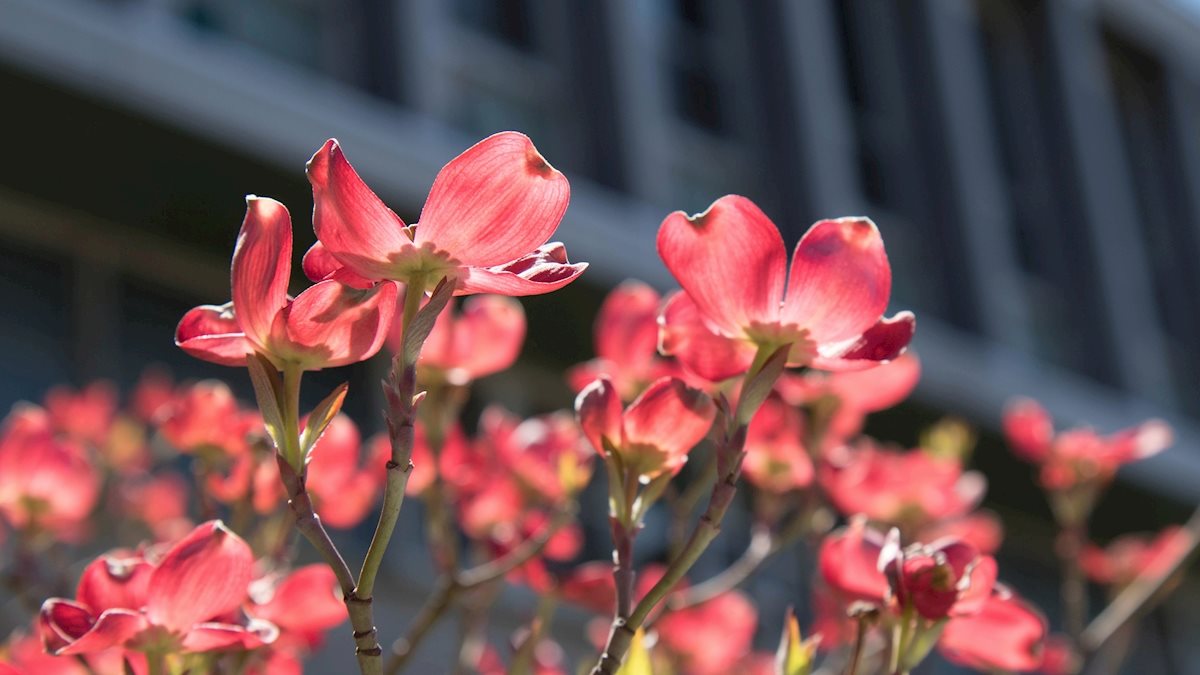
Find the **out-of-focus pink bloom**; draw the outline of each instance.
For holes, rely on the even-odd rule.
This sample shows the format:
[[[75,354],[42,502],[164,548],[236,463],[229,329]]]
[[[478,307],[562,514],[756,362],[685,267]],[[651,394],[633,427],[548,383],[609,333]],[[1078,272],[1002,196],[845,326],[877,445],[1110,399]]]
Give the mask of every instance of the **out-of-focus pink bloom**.
[[[100,477],[83,449],[73,441],[55,437],[50,419],[45,410],[32,405],[19,405],[12,410],[0,431],[0,513],[13,527],[22,528],[33,526],[50,529],[60,537],[72,539],[79,535],[99,496]]]
[[[602,615],[611,615],[615,607],[616,594],[611,561],[593,561],[580,564],[572,568],[559,587],[559,593],[563,599]],[[640,601],[666,573],[666,567],[658,564],[648,564],[637,571],[634,587],[634,601]],[[688,587],[685,579],[674,588],[677,592]]]
[[[627,280],[612,290],[603,303],[595,322],[594,341],[597,358],[575,366],[567,371],[567,380],[573,390],[578,392],[602,375],[610,378],[623,401],[631,401],[651,382],[668,375],[683,376],[682,370],[677,365],[658,356],[658,315],[661,299],[657,291],[641,281]]]
[[[1002,523],[993,512],[980,510],[960,517],[936,521],[922,528],[918,535],[918,540],[931,542],[946,538],[954,538],[965,542],[975,547],[983,555],[992,555],[998,550],[1003,540],[1004,533]]]
[[[741,673],[745,675],[776,675],[777,671],[776,666],[776,655],[769,653],[753,653],[748,655],[737,664],[735,672]]]
[[[263,353],[279,368],[290,362],[307,371],[359,362],[375,354],[382,345],[392,319],[397,291],[396,284],[384,283],[360,290],[332,280],[318,282],[293,299],[287,293],[291,273],[292,225],[287,209],[275,200],[250,196],[245,220],[240,231],[232,262],[232,302],[219,306],[206,305],[192,309],[185,315],[176,329],[176,344],[195,357],[222,365],[243,366],[249,353]]]
[[[1156,535],[1146,534],[1136,534],[1124,535],[1115,539],[1104,549],[1091,545],[1086,546],[1078,560],[1086,575],[1096,583],[1121,587],[1128,585],[1141,576],[1157,577],[1168,572],[1189,549],[1189,534],[1180,526],[1171,526]]]
[[[999,585],[982,605],[979,611],[971,615],[952,618],[946,625],[938,644],[939,650],[950,662],[984,671],[1034,671],[1041,665],[1043,644],[1046,636],[1046,623],[1039,611]]]
[[[904,548],[899,547],[899,531],[893,530],[878,562],[891,586],[892,596],[899,607],[912,607],[924,618],[933,621],[976,613],[990,596],[996,581],[997,567],[994,559],[989,556],[981,556],[972,545],[957,540],[947,539],[929,545],[917,544]]]
[[[474,490],[459,495],[458,510],[459,523],[468,535],[476,539],[493,539],[501,541],[511,541],[516,535],[515,523],[519,522],[525,510],[525,498],[518,486],[512,480],[496,479],[485,484],[479,485]]]
[[[478,443],[482,446],[478,452],[495,458],[499,465],[511,472],[521,487],[537,495],[543,503],[560,504],[585,486],[590,479],[594,455],[586,447],[578,425],[569,413],[561,412],[520,420],[498,406],[490,406],[481,417]]]
[[[434,376],[455,385],[464,385],[472,381],[507,369],[515,362],[521,351],[526,331],[526,323],[523,310],[519,302],[509,297],[496,295],[480,295],[464,300],[460,314],[455,314],[452,305],[448,305],[438,317],[422,348],[418,364],[427,373],[433,370]],[[393,351],[398,351],[402,334],[402,312],[398,306],[395,316],[396,320],[388,339],[388,347]]]
[[[117,411],[118,397],[114,385],[107,381],[95,381],[77,392],[66,386],[53,387],[45,396],[45,408],[56,431],[78,441],[98,447],[106,444]]]
[[[569,671],[564,667],[565,655],[561,647],[550,639],[544,639],[534,647],[532,669],[531,675],[566,675]],[[484,650],[477,665],[476,669],[479,675],[507,675],[511,672],[496,649],[489,644]],[[526,639],[527,633],[515,639]]]
[[[50,655],[46,653],[39,639],[34,635],[16,634],[8,643],[0,649],[0,675],[91,675],[88,667],[71,657]],[[112,670],[107,673],[97,673],[97,675],[117,675]]]
[[[1043,675],[1076,675],[1082,667],[1082,659],[1068,636],[1061,634],[1052,634],[1046,637],[1043,648],[1041,663],[1037,671]]]
[[[817,638],[815,645],[818,650],[829,651],[850,643],[856,638],[857,622],[847,615],[848,604],[838,592],[825,583],[818,582],[813,585],[812,596],[814,615],[811,631],[812,637]]]
[[[790,406],[774,395],[766,399],[749,424],[745,444],[746,455],[743,466],[744,473],[748,481],[760,489],[778,493],[806,487],[811,484],[813,476],[812,462],[802,442],[803,422],[799,410]]]
[[[865,418],[868,414],[893,407],[908,398],[920,378],[920,362],[914,353],[908,352],[885,364],[864,370],[829,373],[810,371],[800,374],[784,373],[775,387],[786,401],[794,405],[808,404],[827,396],[837,400],[837,406],[826,432],[831,446],[860,433]]]
[[[1077,428],[1055,434],[1051,417],[1037,402],[1029,399],[1018,399],[1009,405],[1004,416],[1004,431],[1014,452],[1023,458],[1040,466],[1040,480],[1045,488],[1055,490],[1067,489],[1081,482],[1108,482],[1121,465],[1157,454],[1172,443],[1173,435],[1169,426],[1161,420],[1151,420],[1104,437],[1090,428]]]
[[[716,408],[709,396],[677,379],[668,377],[657,380],[622,412],[620,398],[610,379],[603,377],[584,389],[577,397],[575,406],[582,430],[602,458],[614,452],[623,468],[639,476],[653,478],[663,474],[678,472],[685,462],[689,451],[708,433],[716,414]]]
[[[898,357],[910,342],[916,321],[910,311],[882,320],[890,296],[891,272],[879,233],[872,221],[860,217],[818,221],[797,244],[789,275],[785,245],[774,223],[747,198],[731,195],[718,199],[704,212],[693,217],[677,211],[663,221],[657,237],[658,252],[684,291],[670,298],[661,318],[660,348],[664,353],[677,356],[684,365],[714,382],[746,371],[759,348],[776,349],[790,344],[788,364],[830,370],[861,369]]]
[[[271,622],[279,628],[284,636],[297,636],[309,649],[321,645],[324,632],[347,621],[348,615],[336,577],[326,564],[313,564],[296,569],[284,577],[273,576],[254,581],[249,588],[250,604],[246,610],[251,616]]]
[[[188,505],[189,483],[174,472],[129,479],[118,485],[116,494],[121,511],[129,517],[144,522],[159,541],[171,541],[181,538],[193,529],[194,525],[188,517]]]
[[[654,624],[661,644],[680,666],[680,670],[691,675],[722,675],[733,672],[734,667],[749,654],[757,624],[757,612],[749,599],[740,591],[730,591],[717,596],[708,601],[683,610],[666,614]]]
[[[436,177],[417,224],[408,226],[369,189],[346,160],[336,140],[330,140],[311,158],[307,171],[314,195],[314,229],[319,241],[305,257],[305,271],[313,280],[338,278],[357,285],[366,280],[391,280],[432,286],[445,276],[456,281],[456,294],[494,293],[512,296],[543,294],[560,288],[580,276],[587,264],[569,264],[562,243],[545,243],[556,229],[570,201],[568,180],[545,161],[525,134],[504,131],[481,141],[448,163]]]
[[[307,484],[316,511],[324,523],[335,528],[348,528],[360,523],[374,505],[386,476],[384,466],[387,460],[372,454],[369,447],[365,464],[360,464],[363,446],[358,429],[347,415],[338,413],[331,421],[310,452],[307,470]]]
[[[888,580],[879,568],[879,561],[885,542],[885,535],[867,526],[865,518],[857,517],[852,519],[847,527],[830,533],[822,542],[818,555],[818,569],[826,584],[841,597],[844,606],[856,600],[882,606],[889,596],[890,588]]]
[[[986,489],[986,481],[982,475],[973,471],[963,472],[958,461],[936,458],[919,449],[905,452],[883,450],[864,437],[856,446],[844,446],[829,454],[818,470],[818,478],[833,504],[845,515],[861,513],[876,521],[915,526],[966,514],[980,502]]]
[[[174,401],[175,395],[174,384],[168,372],[160,367],[152,366],[145,369],[141,374],[131,394],[129,407],[134,416],[144,423],[150,424],[157,423],[167,407]]]
[[[242,413],[232,392],[225,383],[215,380],[206,380],[182,387],[172,401],[159,412],[159,431],[176,448],[182,452],[190,452],[206,446],[228,449],[241,448],[244,444],[244,425],[241,420]]]
[[[101,557],[89,565],[80,580],[75,601],[53,597],[44,603],[40,615],[42,638],[47,650],[57,655],[87,654],[128,644],[149,631],[155,640],[171,639],[182,652],[198,652],[233,647],[251,649],[273,640],[278,629],[265,621],[241,625],[222,620],[243,604],[252,573],[253,555],[248,545],[217,520],[202,524],[170,548],[156,564],[135,554],[123,558]]]

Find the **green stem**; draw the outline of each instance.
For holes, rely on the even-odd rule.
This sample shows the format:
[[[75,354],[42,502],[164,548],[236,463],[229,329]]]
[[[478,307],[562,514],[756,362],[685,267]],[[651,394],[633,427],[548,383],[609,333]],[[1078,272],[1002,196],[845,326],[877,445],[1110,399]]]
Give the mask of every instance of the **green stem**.
[[[166,653],[160,649],[153,649],[145,652],[148,670],[148,675],[167,675],[166,660]]]
[[[391,447],[391,457],[386,466],[387,475],[383,505],[378,522],[359,575],[356,591],[359,597],[365,599],[371,598],[383,557],[398,520],[412,466],[411,460],[414,438],[416,382],[416,354],[409,358],[407,346],[412,325],[424,294],[424,284],[418,279],[407,285],[403,313],[403,330],[400,349],[394,359],[392,373],[384,388],[388,399],[387,423]]]

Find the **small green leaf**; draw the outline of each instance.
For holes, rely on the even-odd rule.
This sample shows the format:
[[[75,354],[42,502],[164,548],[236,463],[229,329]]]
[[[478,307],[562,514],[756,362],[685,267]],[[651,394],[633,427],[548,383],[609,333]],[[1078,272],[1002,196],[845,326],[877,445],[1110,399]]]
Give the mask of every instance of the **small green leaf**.
[[[410,326],[405,326],[404,333],[404,342],[402,346],[403,355],[407,363],[415,363],[420,354],[421,348],[432,330],[438,316],[443,310],[453,296],[456,283],[444,278],[435,288],[426,304],[416,314]]]
[[[628,650],[625,661],[616,675],[653,675],[652,663],[649,652],[645,646],[644,633],[640,628],[636,633]]]
[[[789,608],[781,641],[776,656],[776,671],[781,675],[809,675],[812,667],[816,644],[816,639],[802,640],[798,622],[793,611]]]
[[[307,463],[312,448],[341,408],[348,391],[348,383],[342,383],[329,394],[309,415],[300,439],[301,455]]]
[[[277,369],[264,355],[256,353],[247,357],[247,366],[261,414],[268,434],[271,438],[277,452],[282,452],[285,447],[285,428],[281,406],[282,382]]]

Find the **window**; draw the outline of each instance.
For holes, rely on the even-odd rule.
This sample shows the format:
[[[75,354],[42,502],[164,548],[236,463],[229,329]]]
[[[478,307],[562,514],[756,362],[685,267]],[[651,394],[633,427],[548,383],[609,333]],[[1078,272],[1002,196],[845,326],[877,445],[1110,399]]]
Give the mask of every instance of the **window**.
[[[959,206],[946,150],[924,6],[911,0],[888,3],[863,3],[841,0],[835,4],[849,102],[858,143],[858,174],[861,193],[884,230],[890,249],[895,249],[895,294],[964,330],[977,331],[978,324],[970,271],[965,267]]]
[[[1002,170],[1017,247],[1016,256],[1025,274],[1027,296],[1038,356],[1105,382],[1116,384],[1116,374],[1107,355],[1113,352],[1106,333],[1103,299],[1097,295],[1097,275],[1081,203],[1060,93],[1061,88],[1054,73],[1054,59],[1046,30],[1044,10],[1041,0],[978,0],[977,5],[998,155],[1003,163]]]
[[[1166,340],[1179,400],[1193,413],[1200,413],[1200,401],[1196,396],[1195,383],[1200,381],[1200,360],[1197,356],[1197,347],[1200,343],[1200,273],[1195,261],[1200,252],[1197,229],[1188,206],[1188,187],[1179,153],[1180,143],[1167,89],[1167,79],[1162,65],[1149,54],[1111,31],[1104,36],[1108,66],[1120,115],[1122,135],[1150,263],[1155,303]]]

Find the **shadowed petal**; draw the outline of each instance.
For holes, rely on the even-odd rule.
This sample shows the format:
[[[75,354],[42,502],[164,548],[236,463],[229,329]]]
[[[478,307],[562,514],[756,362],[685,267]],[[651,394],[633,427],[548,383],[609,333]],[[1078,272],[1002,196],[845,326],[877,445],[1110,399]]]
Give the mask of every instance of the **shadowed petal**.
[[[448,163],[437,175],[420,217],[416,235],[417,244],[430,242],[466,265],[484,267],[499,265],[525,255],[548,240],[560,222],[569,202],[569,185],[566,177],[548,164],[526,135],[515,132],[502,132],[482,140]]]
[[[706,323],[697,306],[686,292],[678,292],[670,297],[664,307],[659,319],[659,349],[663,354],[676,357],[686,368],[711,381],[717,382],[745,372],[753,361],[756,347],[744,340],[728,338],[714,332]]]
[[[247,544],[219,521],[210,521],[199,526],[170,549],[153,572],[149,584],[146,613],[151,622],[183,633],[196,624],[231,611],[238,607],[245,598],[254,563],[253,554]]]
[[[584,388],[578,395],[575,402],[575,408],[581,429],[596,451],[602,456],[608,455],[602,439],[606,439],[616,447],[621,441],[621,403],[619,395],[612,383],[607,377],[602,377]]]
[[[137,609],[144,606],[150,575],[154,567],[139,556],[120,557],[113,555],[106,555],[96,559],[87,566],[81,575],[76,594],[77,600],[95,612],[113,608]]]
[[[252,613],[257,617],[271,621],[285,630],[306,633],[321,632],[343,623],[348,617],[336,577],[326,564],[313,564],[299,568],[290,574],[275,587],[269,600],[255,607]]]
[[[373,287],[376,282],[358,275],[335,258],[318,240],[306,253],[302,262],[302,267],[306,276],[313,282],[318,282],[326,280],[336,280],[357,289],[364,290]]]
[[[222,306],[205,305],[194,308],[186,313],[177,326],[175,341],[178,346],[188,353],[200,359],[227,366],[244,366],[246,355],[255,351],[255,346],[242,331],[234,316],[232,302]]]
[[[1037,669],[1041,663],[1041,654],[1046,633],[1045,619],[1034,608],[1010,593],[998,590],[986,600],[976,614],[951,619],[946,625],[938,644],[940,652],[953,663],[985,671],[1029,671]]]
[[[543,294],[559,289],[575,280],[588,267],[588,263],[569,264],[563,243],[552,242],[505,264],[493,267],[473,267],[467,268],[465,277],[461,279],[454,295],[465,295],[481,293],[492,293],[511,296],[526,296]]]
[[[307,164],[307,174],[313,189],[314,206],[313,221],[315,234],[330,254],[361,276],[372,279],[389,278],[392,267],[389,256],[412,244],[404,230],[405,224],[365,184],[345,158],[336,140],[329,139]]]
[[[843,218],[819,221],[802,237],[794,253],[782,315],[783,321],[807,329],[812,339],[820,344],[841,342],[861,335],[879,320],[887,306],[891,285],[891,273],[880,234],[873,222],[865,218]]]
[[[652,384],[626,409],[622,422],[623,439],[622,450],[628,454],[637,454],[641,448],[660,455],[661,467],[669,471],[681,467],[689,451],[706,436],[716,415],[716,407],[708,395],[672,377],[663,377]],[[632,466],[641,464],[635,461]]]
[[[769,324],[777,322],[784,289],[786,257],[783,241],[774,223],[748,199],[733,194],[719,199],[701,214],[689,216],[680,211],[669,214],[660,227],[657,238],[658,253],[670,271],[713,326],[729,336],[741,336],[747,327],[756,322]]]
[[[252,620],[246,626],[217,622],[198,623],[184,634],[182,642],[183,652],[201,652],[237,646],[245,650],[255,649],[275,641],[279,634],[279,629],[272,623],[260,620]]]
[[[285,311],[287,340],[291,343],[290,348],[299,351],[294,356],[308,369],[339,366],[364,360],[375,354],[381,347],[389,329],[396,303],[397,285],[387,281],[368,291],[359,291],[335,281],[323,281],[302,292]]]
[[[641,281],[627,280],[609,293],[602,306],[596,320],[594,339],[598,356],[611,362],[619,369],[625,371],[644,371],[656,353],[658,337],[657,316],[661,298],[656,290]]]
[[[292,229],[290,217],[285,207],[276,200],[252,196],[247,196],[247,211],[235,248],[232,264],[232,302],[237,311],[236,318],[243,331],[260,344],[265,342],[275,316],[286,304],[291,271]]]
[[[894,359],[903,354],[911,340],[915,331],[915,316],[909,311],[898,312],[894,317],[881,319],[858,339],[851,342],[831,347],[820,345],[818,355],[810,362],[813,368],[831,371],[859,370],[871,368]]]
[[[147,621],[140,613],[127,609],[112,609],[104,612],[92,622],[90,615],[80,606],[68,601],[51,599],[44,604],[41,611],[40,622],[46,649],[57,655],[69,655],[95,653],[119,645],[143,631],[147,626]]]

